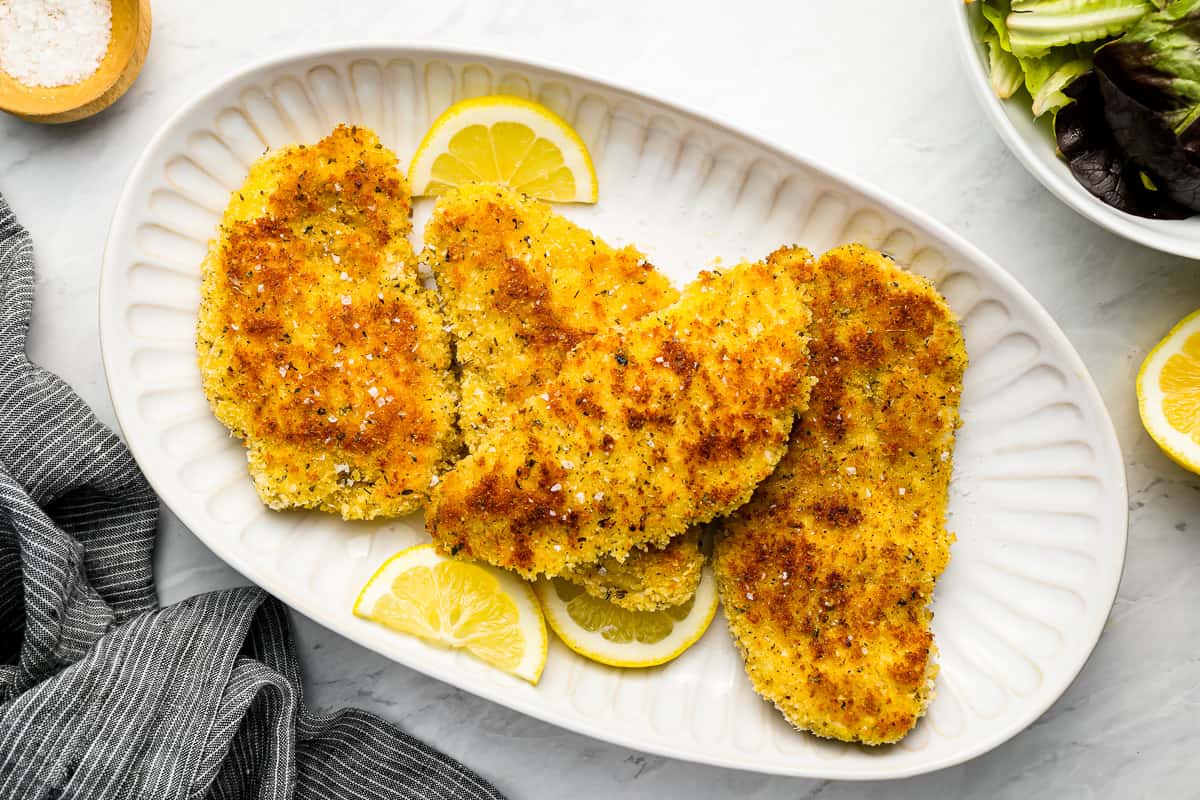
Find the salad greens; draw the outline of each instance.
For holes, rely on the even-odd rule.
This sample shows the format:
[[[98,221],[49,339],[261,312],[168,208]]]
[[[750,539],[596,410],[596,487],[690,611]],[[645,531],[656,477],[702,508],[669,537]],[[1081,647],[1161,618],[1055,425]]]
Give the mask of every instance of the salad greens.
[[[1087,57],[1074,52],[1075,48],[1059,48],[1040,57],[1021,60],[1025,85],[1032,98],[1032,109],[1035,116],[1040,116],[1048,111],[1053,111],[1069,103],[1071,99],[1062,91],[1070,84],[1091,69],[1091,62]]]
[[[1113,207],[1141,216],[1175,218],[1200,211],[1200,0],[981,0],[985,29],[980,36],[987,47],[991,87],[1000,98],[1010,98],[1023,88],[1028,94],[1035,118],[1052,112],[1057,143],[1074,176],[1091,193]]]
[[[1024,85],[1024,72],[1018,59],[1005,49],[996,31],[989,31],[984,34],[983,41],[988,46],[989,60],[989,75],[992,88],[996,95],[1002,99],[1008,99]]]
[[[1014,0],[1007,21],[1012,52],[1020,58],[1041,57],[1055,47],[1097,41],[1119,35],[1127,30],[1148,12],[1154,10],[1154,5],[1146,0]]]
[[[1013,95],[1019,88],[1014,78],[1016,72],[1033,100],[1034,115],[1038,117],[1070,102],[1061,89],[1090,69],[1095,42],[1123,32],[1156,7],[1147,0],[1011,0],[983,0],[981,12],[989,27],[982,36],[989,49],[989,67],[993,88],[1003,100]]]
[[[1087,73],[1067,87],[1065,93],[1074,101],[1060,109],[1055,118],[1056,136],[1059,150],[1077,181],[1095,196],[1107,204],[1124,212],[1148,218],[1175,219],[1191,216],[1190,210],[1176,203],[1157,189],[1145,174],[1125,156],[1107,123],[1099,79],[1095,73]]]

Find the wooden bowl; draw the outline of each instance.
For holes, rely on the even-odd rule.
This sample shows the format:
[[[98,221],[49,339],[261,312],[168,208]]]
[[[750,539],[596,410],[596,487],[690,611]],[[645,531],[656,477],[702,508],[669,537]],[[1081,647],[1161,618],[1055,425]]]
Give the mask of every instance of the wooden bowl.
[[[76,121],[97,113],[110,105],[123,95],[136,79],[145,61],[151,33],[151,12],[149,0],[112,0],[112,33],[108,49],[96,72],[78,83],[55,87],[30,87],[19,82],[0,70],[0,109],[30,121],[53,124]]]

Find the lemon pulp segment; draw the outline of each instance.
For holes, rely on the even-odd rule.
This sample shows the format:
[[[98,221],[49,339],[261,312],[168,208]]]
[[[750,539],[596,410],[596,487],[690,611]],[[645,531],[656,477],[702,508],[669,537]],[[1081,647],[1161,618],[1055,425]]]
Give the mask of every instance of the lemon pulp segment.
[[[457,132],[450,140],[447,152],[439,154],[433,163],[432,180],[425,190],[432,194],[441,194],[469,181],[501,183],[532,196],[554,199],[574,197],[576,189],[573,175],[565,165],[562,152],[553,142],[537,138],[532,129],[522,123],[500,122],[489,127],[479,124],[469,126]]]
[[[524,650],[524,643],[517,625],[518,615],[515,603],[502,592],[496,579],[477,567],[453,562],[444,562],[432,567],[415,567],[397,576],[392,582],[391,593],[380,598],[372,613],[374,620],[400,631],[468,650],[485,661],[507,671],[514,669],[520,663]]]
[[[420,144],[410,167],[410,180],[416,195],[440,195],[460,186],[476,182],[499,183],[533,197],[560,202],[595,202],[597,198],[596,178],[593,164],[584,142],[568,124],[544,106],[517,97],[496,95],[469,99],[453,105],[436,120]]]
[[[1159,386],[1163,393],[1162,411],[1171,427],[1189,436],[1193,441],[1200,445],[1200,331],[1187,337],[1177,352],[1167,359],[1159,376]]]
[[[545,663],[547,647],[544,619],[531,588],[516,577],[487,566],[455,561],[438,555],[430,544],[407,549],[390,558],[365,585],[354,606],[354,614],[390,628],[446,647],[462,649],[491,665],[536,684]]]
[[[1167,456],[1186,469],[1200,473],[1200,311],[1196,311],[1176,324],[1145,358],[1137,376],[1136,386],[1139,412],[1144,428]]]
[[[694,606],[694,596],[681,604],[656,611],[634,611],[623,608],[609,601],[594,597],[577,585],[556,577],[552,582],[557,596],[565,602],[567,613],[573,621],[586,631],[598,633],[609,641],[620,644],[636,641],[646,644],[655,644],[670,635],[676,623],[686,619]]]
[[[711,570],[705,569],[695,595],[682,604],[655,611],[632,611],[591,595],[578,586],[560,578],[542,579],[535,587],[549,625],[568,648],[589,659],[612,666],[631,668],[656,666],[677,658],[694,644],[708,628],[717,608],[717,592]]]

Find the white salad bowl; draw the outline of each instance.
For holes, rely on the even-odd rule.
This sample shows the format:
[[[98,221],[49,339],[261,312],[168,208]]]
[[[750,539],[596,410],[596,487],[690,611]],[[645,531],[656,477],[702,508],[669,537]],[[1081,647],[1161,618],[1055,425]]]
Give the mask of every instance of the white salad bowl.
[[[954,27],[967,78],[978,97],[991,123],[1010,150],[1032,175],[1061,200],[1082,215],[1111,232],[1154,249],[1200,260],[1200,215],[1184,220],[1158,220],[1139,217],[1112,208],[1095,197],[1074,178],[1064,160],[1058,156],[1049,113],[1036,120],[1023,93],[1010,100],[1001,100],[994,93],[989,82],[987,49],[979,35],[984,24],[980,9],[981,1],[945,0],[954,17]]]

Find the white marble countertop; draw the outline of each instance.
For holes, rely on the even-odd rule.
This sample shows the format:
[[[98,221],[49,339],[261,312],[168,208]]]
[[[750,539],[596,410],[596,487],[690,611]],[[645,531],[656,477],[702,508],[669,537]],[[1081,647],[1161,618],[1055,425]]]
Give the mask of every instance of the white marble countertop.
[[[0,188],[36,241],[39,276],[31,343],[33,358],[70,381],[108,424],[115,423],[97,350],[96,294],[100,257],[113,208],[126,174],[153,132],[189,97],[237,69],[270,54],[322,43],[383,39],[470,45],[555,62],[630,85],[717,115],[876,184],[950,225],[1007,268],[1045,305],[1083,355],[1108,404],[1124,449],[1131,496],[1128,560],[1120,593],[1100,645],[1071,689],[1031,728],[982,758],[932,775],[875,786],[794,780],[702,767],[638,753],[559,730],[410,671],[298,617],[296,621],[310,704],[325,708],[354,704],[376,712],[483,773],[511,797],[765,798],[1084,797],[1194,794],[1200,786],[1200,613],[1200,480],[1170,463],[1140,429],[1133,390],[1135,372],[1146,350],[1178,319],[1200,306],[1200,265],[1120,240],[1081,218],[1045,191],[1002,146],[968,89],[952,41],[947,0],[802,2],[689,3],[524,1],[398,3],[388,0],[335,4],[309,0],[163,0],[157,3],[151,52],[141,79],[117,106],[91,121],[55,129],[0,119]],[[164,510],[157,576],[164,604],[203,590],[244,583]]]

